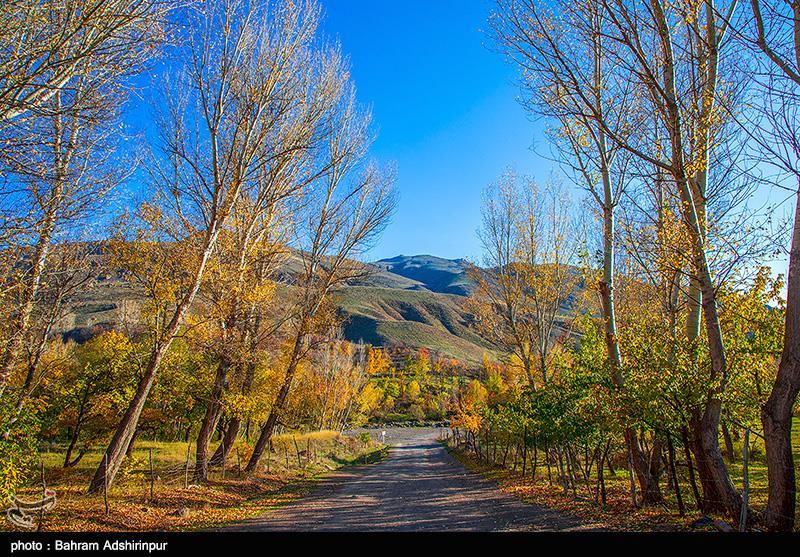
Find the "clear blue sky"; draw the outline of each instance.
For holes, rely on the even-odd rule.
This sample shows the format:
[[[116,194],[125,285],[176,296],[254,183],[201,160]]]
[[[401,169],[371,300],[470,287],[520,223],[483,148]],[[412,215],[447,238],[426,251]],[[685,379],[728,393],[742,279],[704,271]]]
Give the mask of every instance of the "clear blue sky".
[[[400,255],[430,254],[448,258],[466,257],[480,262],[481,247],[475,232],[480,224],[481,191],[510,166],[543,182],[556,170],[554,163],[536,153],[547,153],[542,124],[533,121],[518,103],[517,69],[493,49],[486,22],[493,8],[494,0],[321,0],[324,11],[322,34],[328,39],[338,40],[349,59],[360,102],[371,106],[378,135],[370,156],[396,165],[399,206],[393,220],[366,258],[373,260]],[[148,109],[136,102],[129,112],[129,122],[145,122]],[[762,189],[752,205],[757,206],[772,198],[775,193]],[[776,272],[786,272],[786,257],[772,263]]]
[[[480,249],[476,234],[479,224],[481,191],[510,165],[543,181],[549,175],[552,163],[531,151],[539,126],[531,121],[516,100],[515,69],[492,49],[486,23],[493,4],[490,0],[411,0],[397,1],[367,0],[325,0],[323,31],[328,37],[338,39],[349,56],[360,102],[372,105],[378,136],[371,154],[381,161],[395,161],[398,173],[399,206],[395,218],[368,257],[376,259],[397,255],[431,254],[448,258],[479,257]]]
[[[543,182],[558,168],[550,160],[536,153],[548,153],[541,123],[533,122],[518,103],[517,69],[493,49],[486,21],[494,6],[493,0],[323,0],[325,12],[323,31],[329,37],[338,38],[349,57],[361,101],[372,105],[379,134],[371,154],[380,160],[397,162],[400,205],[391,225],[369,255],[373,260],[398,255],[430,254],[448,258],[468,257],[480,262],[480,244],[475,233],[480,223],[481,194],[484,187],[510,166]],[[761,189],[751,203],[752,208],[784,198],[785,194]],[[774,272],[786,273],[786,256],[770,262]]]
[[[551,172],[551,162],[533,153],[534,137],[541,137],[541,125],[533,122],[517,102],[516,69],[491,47],[492,40],[487,31],[487,20],[495,3],[490,0],[320,0],[324,11],[321,32],[325,40],[338,40],[349,60],[360,103],[371,106],[377,137],[370,154],[373,159],[396,165],[399,206],[391,223],[367,257],[368,261],[400,255],[430,254],[448,258],[468,257],[479,261],[481,249],[476,233],[480,223],[480,203],[482,190],[509,166],[544,182]],[[150,89],[159,79],[164,63],[156,65],[156,77],[142,74],[132,81],[142,94],[127,107],[128,132],[153,134]],[[138,172],[129,186],[134,196],[141,194],[144,173]],[[129,140],[132,149],[141,141],[135,137]]]

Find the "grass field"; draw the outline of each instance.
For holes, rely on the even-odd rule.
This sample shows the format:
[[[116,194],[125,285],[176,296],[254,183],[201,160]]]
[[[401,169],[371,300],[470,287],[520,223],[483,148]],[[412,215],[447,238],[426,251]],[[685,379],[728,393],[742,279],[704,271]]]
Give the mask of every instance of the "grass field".
[[[580,516],[588,522],[616,529],[637,531],[662,530],[688,530],[692,522],[702,516],[696,508],[685,467],[678,467],[679,481],[687,512],[685,517],[679,517],[677,501],[674,492],[666,487],[666,473],[662,474],[662,490],[665,500],[662,506],[643,508],[631,512],[629,477],[626,469],[617,469],[614,475],[605,470],[604,475],[607,491],[607,504],[604,508],[594,502],[594,482],[588,487],[577,481],[575,497],[571,492],[565,496],[562,487],[557,484],[555,466],[551,471],[553,485],[548,481],[547,466],[540,462],[533,480],[530,467],[525,478],[521,477],[521,463],[517,462],[514,469],[514,455],[509,457],[508,468],[488,464],[483,460],[478,460],[472,452],[453,447],[451,442],[449,447],[454,456],[469,468],[479,472],[498,483],[500,489],[515,495],[528,502],[544,505]],[[750,506],[757,513],[762,512],[766,505],[767,493],[767,476],[763,440],[751,434],[749,470],[750,485],[749,492]],[[726,463],[737,490],[743,488],[742,442],[735,443],[736,461]],[[800,469],[800,418],[795,418],[792,429],[795,464]]]
[[[73,468],[63,470],[63,450],[43,452],[44,476],[48,489],[55,489],[57,501],[55,508],[44,515],[41,529],[45,531],[113,531],[190,530],[209,528],[229,522],[251,518],[292,501],[310,492],[321,477],[340,467],[376,461],[382,458],[384,449],[372,442],[341,435],[336,432],[321,432],[278,435],[273,440],[274,452],[265,455],[258,473],[247,476],[242,472],[251,449],[245,442],[226,463],[224,473],[221,467],[212,468],[209,482],[199,487],[192,480],[194,445],[189,445],[189,471],[187,484],[187,443],[141,440],[125,463],[109,493],[108,514],[102,495],[86,495],[86,489],[92,474],[102,455],[99,449],[89,453]],[[31,501],[41,497],[41,483],[27,488],[18,494],[19,499]],[[4,520],[0,529],[20,530]],[[150,466],[151,450],[154,470],[151,483]],[[39,519],[37,515],[33,521],[38,525]]]

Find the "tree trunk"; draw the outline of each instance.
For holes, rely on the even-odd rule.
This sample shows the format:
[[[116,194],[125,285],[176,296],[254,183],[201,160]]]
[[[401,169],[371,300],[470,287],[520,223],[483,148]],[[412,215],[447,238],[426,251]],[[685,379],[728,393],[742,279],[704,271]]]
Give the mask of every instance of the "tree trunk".
[[[566,497],[569,491],[569,479],[565,470],[564,459],[560,446],[557,450],[560,478],[562,482],[563,493]]]
[[[687,463],[687,467],[689,475],[690,484],[697,508],[702,511],[702,497],[697,485],[694,466],[691,451],[691,443],[689,437],[688,429],[684,426],[681,431],[682,442],[684,447],[684,451]]]
[[[550,450],[548,444],[549,443],[545,443],[545,459],[547,471],[548,481],[548,485],[552,487],[551,457]]]
[[[97,468],[88,490],[89,494],[100,493],[107,486],[111,485],[121,465],[129,444],[138,425],[138,421],[150,390],[155,380],[158,368],[168,347],[167,343],[161,343],[151,356],[145,372],[137,387],[137,390],[128,408],[123,416],[107,449]]]
[[[735,452],[733,442],[729,429],[725,421],[721,421],[721,428],[723,436],[725,447],[725,455],[728,461],[728,462],[732,462],[736,459]]]
[[[70,443],[67,449],[63,466],[65,469],[74,465],[71,461],[72,453],[77,443],[82,427],[90,394],[90,383],[87,379],[87,384],[80,402],[79,411],[76,420],[76,424],[72,434]]]
[[[599,499],[601,506],[605,507],[607,503],[607,495],[604,476],[604,470],[603,461],[606,455],[602,452],[598,452],[597,470],[596,470],[598,483]]]
[[[708,264],[701,245],[695,245],[696,266],[702,290],[702,306],[711,363],[711,379],[717,383],[707,395],[703,406],[693,411],[690,420],[692,450],[694,454],[699,478],[703,491],[701,507],[705,513],[719,512],[728,516],[734,523],[738,525],[741,507],[741,497],[731,481],[719,444],[719,427],[721,411],[721,396],[725,389],[727,381],[727,363],[716,304],[716,293],[712,283]],[[690,343],[698,340],[689,338]],[[701,240],[695,239],[696,244]]]
[[[13,323],[10,328],[12,334],[0,356],[0,398],[2,398],[12,371],[22,349],[30,323],[50,247],[51,240],[55,227],[55,213],[59,203],[63,187],[58,179],[58,184],[52,191],[48,209],[45,215],[40,235],[34,250],[29,279],[23,283],[23,289],[16,316],[12,316]]]
[[[737,525],[739,520],[739,514],[733,511],[741,508],[741,497],[733,485],[724,462],[719,445],[717,425],[719,421],[721,402],[717,399],[712,399],[703,409],[695,411],[690,421],[691,445],[702,490],[701,509],[705,514],[720,513],[726,514]]]
[[[157,375],[159,367],[174,339],[199,289],[201,280],[217,238],[218,231],[210,230],[205,243],[202,256],[194,274],[192,286],[178,305],[168,325],[154,345],[149,361],[137,386],[136,392],[120,422],[93,477],[88,490],[90,494],[99,493],[106,487],[111,485],[120,467],[125,453],[137,427],[140,416]]]
[[[621,353],[618,341],[615,313],[614,290],[614,212],[610,178],[606,167],[602,173],[604,189],[603,225],[603,251],[604,255],[603,278],[598,284],[598,290],[604,327],[604,335],[608,360],[611,368],[613,383],[618,390],[624,388],[624,378],[622,374],[622,366]],[[643,500],[644,504],[658,503],[662,500],[656,480],[650,475],[636,432],[628,426],[625,430],[626,444],[631,455],[631,461]]]
[[[210,460],[210,464],[215,466],[220,464],[229,457],[241,428],[241,418],[233,416],[228,422],[222,441],[213,454]]]
[[[80,419],[79,419],[73,431],[70,442],[66,452],[64,461],[63,468],[68,468],[73,466],[78,462],[72,462],[72,454],[77,443],[79,434],[81,429],[81,423]]]
[[[221,413],[221,400],[227,381],[229,366],[228,362],[223,358],[218,365],[211,394],[197,439],[196,448],[195,480],[199,483],[207,481],[208,477],[208,449],[213,434],[216,429]]]
[[[241,417],[237,416],[232,416],[228,423],[222,442],[217,448],[211,459],[211,463],[214,465],[220,464],[223,460],[228,458],[241,429],[242,421]],[[256,365],[254,361],[250,361],[247,366],[246,374],[241,389],[243,395],[247,395],[250,393],[255,376],[255,371]],[[249,442],[250,426],[250,419],[248,418],[245,425],[245,439]],[[255,344],[251,347],[251,351],[255,352]],[[260,318],[256,318],[256,323],[260,323]]]
[[[134,432],[128,444],[125,454],[126,458],[132,455],[135,445],[137,439],[140,433],[140,429],[137,428]]]
[[[662,57],[661,71],[663,76],[662,97],[666,107],[664,123],[668,133],[671,150],[671,173],[680,196],[682,220],[691,245],[692,269],[687,320],[687,339],[691,345],[699,340],[699,325],[701,318],[705,325],[706,339],[711,367],[710,380],[714,386],[710,389],[702,408],[695,410],[691,416],[692,442],[703,492],[703,505],[706,512],[719,511],[738,523],[741,500],[731,481],[719,447],[718,432],[722,395],[726,388],[728,374],[726,352],[720,327],[715,288],[707,256],[706,237],[706,190],[712,142],[710,122],[717,96],[718,33],[713,9],[708,4],[706,12],[707,49],[704,59],[693,63],[705,74],[702,90],[701,125],[694,150],[701,163],[694,178],[687,169],[684,140],[685,126],[682,109],[678,104],[676,60],[672,44],[672,30],[660,0],[651,0],[649,4],[659,38]],[[698,301],[702,312],[698,311]]]
[[[663,500],[658,483],[658,478],[652,475],[652,471],[645,454],[641,447],[638,436],[634,430],[630,427],[625,429],[625,438],[630,458],[629,461],[639,488],[638,490],[642,495],[642,499],[641,503],[645,505],[658,504]]]
[[[252,473],[256,469],[266,447],[271,438],[278,420],[279,414],[283,412],[295,373],[300,360],[301,351],[305,335],[299,331],[296,337],[292,354],[281,388],[278,393],[267,420],[261,430],[257,441],[247,465],[245,469],[247,473]]]
[[[784,344],[775,382],[769,397],[762,410],[761,416],[764,432],[769,485],[767,506],[764,517],[765,526],[772,531],[792,531],[795,522],[796,486],[795,468],[791,442],[792,414],[800,389],[800,193],[798,193],[790,255],[787,288],[787,301],[785,317]]]
[[[660,489],[659,480],[661,473],[662,447],[662,443],[660,437],[656,434],[654,434],[653,446],[651,450],[650,461],[648,467],[649,482],[647,487],[648,491],[642,493],[642,504],[647,505],[659,503],[663,501],[663,497]]]
[[[679,481],[675,464],[675,452],[671,434],[667,431],[668,459],[669,467],[675,493],[679,510],[680,517],[685,517],[685,506],[683,500]]]
[[[526,475],[527,469],[527,427],[524,428],[522,439],[522,475],[523,479]]]

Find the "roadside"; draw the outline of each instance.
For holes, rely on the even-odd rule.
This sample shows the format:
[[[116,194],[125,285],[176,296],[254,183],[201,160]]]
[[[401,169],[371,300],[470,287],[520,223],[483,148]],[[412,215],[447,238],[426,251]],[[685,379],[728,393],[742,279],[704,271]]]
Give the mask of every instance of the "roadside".
[[[538,466],[535,472],[529,467],[524,477],[517,467],[509,468],[477,459],[472,452],[465,451],[462,447],[456,448],[450,440],[441,442],[452,456],[468,469],[495,483],[500,491],[513,496],[530,505],[540,505],[578,517],[585,522],[594,524],[603,529],[618,531],[691,531],[690,523],[701,516],[697,514],[681,518],[671,509],[660,506],[632,510],[625,471],[617,471],[615,475],[606,477],[607,501],[604,507],[595,501],[593,492],[582,485],[576,485],[575,491],[565,495],[563,489],[558,483],[554,466],[549,479],[545,464]]]
[[[254,517],[311,494],[326,476],[341,468],[378,461],[386,455],[384,449],[366,436],[351,436],[325,431],[306,434],[280,435],[274,438],[272,452],[265,456],[260,471],[247,477],[242,470],[250,451],[246,444],[231,455],[225,465],[212,468],[209,483],[197,485],[192,481],[194,444],[140,441],[108,494],[108,514],[103,496],[90,496],[85,493],[92,471],[101,457],[99,453],[86,454],[75,468],[62,469],[63,451],[43,453],[45,484],[56,493],[56,506],[43,515],[41,531],[182,531],[212,528],[228,522]],[[31,502],[41,497],[42,489],[40,485],[22,490],[17,497]],[[0,530],[25,531],[4,519]],[[153,456],[153,474],[149,473],[151,452]],[[34,515],[34,531],[41,517]]]
[[[572,514],[543,506],[526,504],[519,499],[498,489],[495,484],[464,468],[439,442],[440,430],[428,428],[387,429],[384,436],[392,445],[387,458],[372,466],[349,468],[330,475],[312,495],[254,519],[242,521],[221,529],[229,531],[345,531],[349,532],[390,531],[574,531],[599,530],[598,525]]]

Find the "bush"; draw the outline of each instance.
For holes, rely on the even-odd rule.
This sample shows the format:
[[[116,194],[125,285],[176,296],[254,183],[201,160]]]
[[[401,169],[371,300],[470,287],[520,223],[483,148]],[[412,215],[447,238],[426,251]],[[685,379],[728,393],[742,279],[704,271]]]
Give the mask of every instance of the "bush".
[[[9,428],[8,436],[0,435],[0,500],[9,501],[15,494],[18,488],[32,473],[38,452],[36,442],[39,426],[36,416],[29,406],[24,407],[22,411],[12,425],[8,425],[17,412],[15,405],[9,403],[11,397],[5,397],[5,403],[0,403],[0,423],[5,424],[4,429]]]
[[[371,436],[369,432],[360,432],[358,435],[358,439],[365,445],[369,444],[371,441]]]

